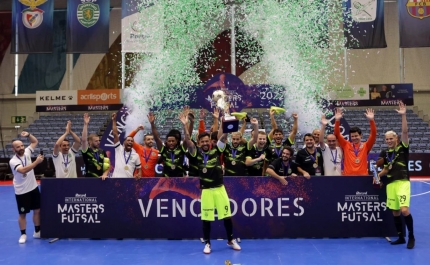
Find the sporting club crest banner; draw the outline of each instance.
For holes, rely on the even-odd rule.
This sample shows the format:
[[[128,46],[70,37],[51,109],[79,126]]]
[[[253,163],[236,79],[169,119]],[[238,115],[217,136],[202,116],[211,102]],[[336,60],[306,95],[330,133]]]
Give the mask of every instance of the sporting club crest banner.
[[[12,0],[12,34],[11,53],[21,53],[25,54],[32,53],[52,53],[53,49],[53,18],[54,0]]]
[[[398,0],[399,22],[400,48],[423,47],[430,47],[430,0]]]
[[[109,49],[109,24],[110,0],[68,0],[67,13],[67,53],[107,53]]]
[[[347,40],[345,47],[352,49],[383,48],[387,47],[384,28],[384,0],[348,0],[343,2],[344,4],[344,34]]]

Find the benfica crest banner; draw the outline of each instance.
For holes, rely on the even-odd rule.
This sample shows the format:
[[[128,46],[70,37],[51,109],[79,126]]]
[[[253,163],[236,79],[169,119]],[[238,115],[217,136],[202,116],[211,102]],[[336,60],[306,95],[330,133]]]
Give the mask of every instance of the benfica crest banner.
[[[400,48],[423,47],[430,47],[430,0],[398,0],[399,20],[400,42]]]
[[[52,53],[53,49],[53,16],[54,0],[12,0],[12,34],[11,53],[25,53],[23,54],[32,53]]]
[[[68,0],[67,13],[67,53],[107,53],[109,49],[109,24],[110,0]]]

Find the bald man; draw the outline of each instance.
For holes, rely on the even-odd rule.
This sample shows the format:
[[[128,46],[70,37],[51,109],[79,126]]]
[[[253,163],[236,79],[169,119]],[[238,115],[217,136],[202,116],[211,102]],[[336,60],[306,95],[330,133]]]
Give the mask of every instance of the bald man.
[[[324,137],[326,126],[329,121],[325,117],[325,115],[322,115],[321,122],[321,130],[314,130],[313,134],[315,138],[315,132],[318,131],[318,135],[319,139],[318,139],[323,156],[324,166],[324,171],[326,176],[342,176],[342,166],[341,166],[343,155],[343,150],[338,145],[336,136],[333,134],[327,134],[327,145],[324,141]]]

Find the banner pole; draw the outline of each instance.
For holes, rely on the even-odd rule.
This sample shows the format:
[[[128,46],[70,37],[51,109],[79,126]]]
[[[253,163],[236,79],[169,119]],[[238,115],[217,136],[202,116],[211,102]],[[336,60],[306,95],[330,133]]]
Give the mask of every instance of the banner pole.
[[[235,42],[235,5],[233,2],[231,5],[231,34],[230,38],[231,44],[231,73],[234,75],[236,75],[236,63]]]
[[[19,69],[18,65],[19,65],[18,51],[19,47],[18,44],[19,40],[18,27],[18,19],[16,19],[15,24],[15,52],[16,50],[15,59],[15,70],[14,75],[15,73],[15,79],[14,83],[15,87],[15,95],[17,98],[18,94],[18,80],[19,74],[18,69]]]
[[[69,90],[73,90],[73,54],[68,54],[69,64]]]
[[[124,89],[125,87],[125,52],[122,52],[121,55],[121,88]]]
[[[400,83],[404,83],[404,55],[403,48],[399,48],[399,62],[400,70],[399,68],[400,74]]]
[[[346,86],[348,78],[347,67],[347,50],[345,47],[344,52],[344,83]]]

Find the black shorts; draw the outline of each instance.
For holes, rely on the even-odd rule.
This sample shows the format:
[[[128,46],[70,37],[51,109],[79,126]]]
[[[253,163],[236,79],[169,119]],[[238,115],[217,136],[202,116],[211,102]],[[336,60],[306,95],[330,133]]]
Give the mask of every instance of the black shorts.
[[[15,194],[17,203],[18,210],[19,214],[25,214],[30,212],[30,210],[40,209],[40,200],[41,200],[40,196],[40,192],[38,187],[35,188],[35,189],[27,193],[18,195]]]

